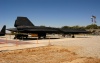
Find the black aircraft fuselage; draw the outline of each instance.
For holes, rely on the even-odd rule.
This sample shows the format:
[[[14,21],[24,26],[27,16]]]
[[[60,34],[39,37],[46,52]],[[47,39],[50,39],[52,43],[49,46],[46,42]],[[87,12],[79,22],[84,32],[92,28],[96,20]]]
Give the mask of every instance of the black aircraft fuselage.
[[[17,19],[15,21],[14,27],[16,28],[11,28],[6,30],[17,32],[20,33],[29,33],[34,34],[34,33],[38,35],[38,39],[39,38],[43,37],[46,38],[46,34],[49,33],[60,33],[60,29],[56,28],[48,27],[36,26],[33,24],[32,23],[27,17],[17,17]]]
[[[63,28],[65,29],[61,29],[63,33],[64,38],[66,34],[71,35],[72,35],[72,38],[76,37],[73,35],[76,34],[88,34],[92,32],[88,31],[84,30],[86,29],[69,29]]]

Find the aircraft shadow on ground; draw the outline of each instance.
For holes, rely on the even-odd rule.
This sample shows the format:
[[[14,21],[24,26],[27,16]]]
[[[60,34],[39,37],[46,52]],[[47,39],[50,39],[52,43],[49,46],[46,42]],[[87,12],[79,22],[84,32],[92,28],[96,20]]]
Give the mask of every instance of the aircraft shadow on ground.
[[[61,39],[59,38],[39,38],[41,39],[35,38],[24,38],[22,39],[18,39],[21,40],[26,40],[24,41],[29,40],[42,40],[45,39],[43,40],[48,39]]]
[[[91,38],[89,37],[75,37],[78,38]]]

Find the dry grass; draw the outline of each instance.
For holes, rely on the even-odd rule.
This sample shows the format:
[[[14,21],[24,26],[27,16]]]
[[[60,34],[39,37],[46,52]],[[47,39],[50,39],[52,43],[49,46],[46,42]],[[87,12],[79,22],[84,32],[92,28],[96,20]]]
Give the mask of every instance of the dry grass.
[[[100,61],[100,59],[90,58],[92,57],[88,58],[82,57],[77,57],[79,56],[75,53],[70,51],[64,47],[64,48],[60,46],[61,47],[57,46],[49,46],[45,47],[31,48],[27,49],[19,50],[10,51],[0,52],[0,63],[79,63],[77,62],[82,63],[99,63]]]

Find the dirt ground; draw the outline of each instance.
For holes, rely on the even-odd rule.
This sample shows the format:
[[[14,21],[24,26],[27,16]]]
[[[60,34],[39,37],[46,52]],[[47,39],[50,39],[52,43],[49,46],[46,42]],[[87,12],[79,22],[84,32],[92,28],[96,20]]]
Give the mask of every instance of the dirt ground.
[[[87,57],[79,57],[76,53],[71,51],[72,50],[67,49],[67,47],[57,46],[46,46],[44,47],[37,47],[33,48],[21,49],[17,50],[5,51],[0,51],[0,63],[100,63],[100,59],[99,58]]]

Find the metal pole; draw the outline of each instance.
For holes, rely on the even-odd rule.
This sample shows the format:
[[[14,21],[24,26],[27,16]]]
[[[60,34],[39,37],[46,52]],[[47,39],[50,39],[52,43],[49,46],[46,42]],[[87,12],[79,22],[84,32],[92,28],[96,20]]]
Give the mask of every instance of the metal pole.
[[[37,39],[37,45],[38,43],[38,37]]]
[[[49,38],[49,44],[47,45],[51,45],[50,40],[50,36]]]
[[[18,41],[16,37],[16,46],[18,46]]]
[[[7,36],[6,39],[6,44],[8,41],[7,40]]]

